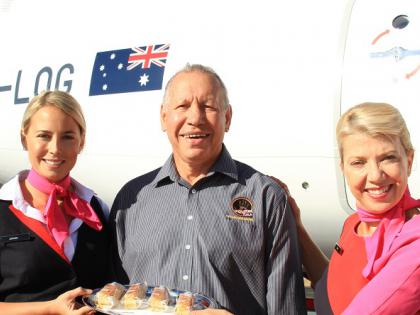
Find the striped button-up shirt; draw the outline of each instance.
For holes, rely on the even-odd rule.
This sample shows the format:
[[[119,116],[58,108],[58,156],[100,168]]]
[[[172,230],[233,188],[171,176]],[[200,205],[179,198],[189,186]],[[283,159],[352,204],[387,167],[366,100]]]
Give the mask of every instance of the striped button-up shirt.
[[[118,263],[124,272],[119,281],[146,282],[151,285],[160,285],[203,294],[215,300],[221,306],[237,315],[272,314],[305,314],[303,282],[294,219],[284,191],[268,177],[246,165],[232,159],[224,146],[221,155],[205,178],[191,186],[178,175],[171,155],[163,167],[128,182],[119,192],[114,202],[111,213],[115,231],[115,244],[118,251]]]

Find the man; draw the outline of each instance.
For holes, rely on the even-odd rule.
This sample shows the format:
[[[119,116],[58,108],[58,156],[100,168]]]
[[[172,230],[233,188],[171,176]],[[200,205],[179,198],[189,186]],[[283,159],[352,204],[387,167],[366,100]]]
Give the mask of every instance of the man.
[[[294,220],[284,191],[269,178],[244,164],[233,160],[223,144],[224,133],[230,128],[232,113],[225,86],[219,77],[212,69],[199,65],[188,65],[168,81],[161,110],[161,128],[166,131],[174,153],[161,168],[134,179],[125,185],[118,194],[112,208],[118,257],[122,266],[119,281],[132,282],[145,281],[149,284],[159,285],[201,293],[215,300],[221,307],[237,315],[274,314],[305,314],[304,295]]]

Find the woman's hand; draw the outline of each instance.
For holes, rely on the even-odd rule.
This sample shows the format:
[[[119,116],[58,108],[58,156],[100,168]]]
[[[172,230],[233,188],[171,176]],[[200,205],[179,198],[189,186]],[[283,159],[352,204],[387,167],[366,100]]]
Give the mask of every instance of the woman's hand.
[[[217,309],[207,309],[205,310],[193,311],[192,310],[191,315],[233,315],[233,314],[225,310]]]
[[[85,289],[80,287],[66,292],[57,297],[56,299],[49,302],[48,310],[49,310],[48,314],[63,315],[88,315],[96,313],[91,307],[87,306],[82,306],[78,303],[77,303],[75,299],[80,296],[85,296],[91,294],[93,290]]]
[[[324,271],[328,264],[328,259],[316,244],[311,238],[309,234],[306,230],[302,222],[301,217],[301,211],[293,197],[291,196],[289,191],[287,185],[278,179],[272,176],[270,176],[278,185],[284,189],[287,195],[289,204],[290,204],[296,223],[299,244],[301,251],[302,262],[305,268],[307,274],[312,283],[313,288],[316,283],[321,277]]]
[[[75,301],[76,297],[91,294],[92,290],[77,288],[66,292],[57,297],[55,300],[39,302],[0,302],[0,314],[19,315],[90,315],[96,313],[91,307],[87,306],[80,307],[80,305]]]
[[[299,228],[303,227],[303,224],[301,220],[301,213],[300,209],[295,200],[291,195],[288,188],[286,184],[281,181],[277,178],[272,176],[270,176],[286,193],[288,200],[289,203],[292,209],[293,214],[296,222],[297,227]]]

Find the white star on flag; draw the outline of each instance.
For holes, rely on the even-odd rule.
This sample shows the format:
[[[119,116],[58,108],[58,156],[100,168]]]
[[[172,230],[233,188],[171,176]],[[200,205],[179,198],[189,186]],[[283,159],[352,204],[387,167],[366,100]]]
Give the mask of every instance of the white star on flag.
[[[139,82],[141,86],[146,86],[146,85],[149,81],[149,76],[145,74],[144,74],[139,78],[141,79],[137,82]]]

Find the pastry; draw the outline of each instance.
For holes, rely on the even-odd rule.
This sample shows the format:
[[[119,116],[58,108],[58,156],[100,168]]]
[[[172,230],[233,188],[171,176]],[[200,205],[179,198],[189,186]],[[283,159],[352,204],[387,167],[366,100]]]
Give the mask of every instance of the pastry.
[[[125,292],[125,288],[121,284],[114,282],[105,285],[101,290],[96,293],[96,303],[98,307],[104,309],[108,309],[118,305],[119,302],[121,298]]]
[[[175,310],[176,315],[183,315],[190,314],[193,305],[194,299],[192,293],[188,292],[183,292],[185,293],[180,293],[177,299]]]
[[[150,297],[148,301],[150,309],[152,310],[159,311],[166,310],[168,306],[169,298],[169,293],[168,289],[162,286],[160,286],[154,288]]]
[[[147,287],[146,285],[138,283],[134,284],[132,284],[128,289],[121,300],[121,306],[125,308],[126,309],[138,309],[141,305],[145,298]]]

